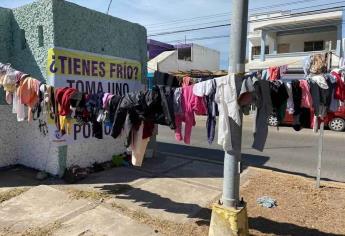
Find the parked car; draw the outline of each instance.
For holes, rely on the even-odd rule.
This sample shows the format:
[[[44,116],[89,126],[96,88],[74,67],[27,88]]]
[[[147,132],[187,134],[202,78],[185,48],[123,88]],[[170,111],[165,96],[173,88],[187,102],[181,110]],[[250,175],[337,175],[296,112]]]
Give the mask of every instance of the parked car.
[[[340,107],[339,107],[338,111],[337,111],[333,113],[328,113],[328,114],[325,119],[325,125],[329,127],[331,130],[340,132],[345,130],[345,105]],[[293,115],[286,112],[284,119],[281,125],[292,125],[293,123]],[[276,126],[278,125],[278,121],[276,117],[274,115],[270,115],[268,119],[268,124],[271,126]],[[312,121],[313,116],[313,112],[311,112],[311,118],[310,116],[311,121]],[[311,123],[311,127],[306,127],[308,128],[312,128],[313,124],[312,122]]]

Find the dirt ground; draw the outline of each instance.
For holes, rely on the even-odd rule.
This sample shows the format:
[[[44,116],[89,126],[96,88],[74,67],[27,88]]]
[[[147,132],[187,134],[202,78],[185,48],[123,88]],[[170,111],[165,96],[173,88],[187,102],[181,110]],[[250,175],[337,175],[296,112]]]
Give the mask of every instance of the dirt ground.
[[[325,236],[345,235],[345,183],[323,182],[320,189],[315,189],[315,180],[293,175],[255,168],[250,167],[245,175],[241,189],[241,195],[247,203],[250,232],[251,235],[279,235],[316,236],[320,235]],[[142,211],[136,211],[115,203],[111,206],[116,210],[139,222],[150,226],[158,233],[163,235],[198,236],[208,236],[209,222],[211,215],[211,202],[208,208],[204,208],[195,218],[186,223],[182,224],[153,217]],[[86,198],[90,199],[94,201],[103,202],[107,199],[115,197],[105,193],[72,189],[64,187],[59,187],[68,192],[73,199]],[[269,209],[261,206],[257,204],[256,199],[263,196],[268,196],[277,200],[277,207]],[[18,195],[27,190],[27,188],[15,189],[0,192],[0,203]],[[57,226],[53,224],[54,228],[40,229],[28,232],[22,235],[50,235]]]
[[[322,182],[322,188],[316,189],[314,180],[305,178],[298,176],[280,173],[262,169],[250,168],[252,173],[248,180],[241,188],[241,194],[247,203],[249,220],[250,234],[253,235],[345,235],[345,183]],[[256,199],[262,196],[269,196],[277,200],[277,207],[269,209],[262,207],[256,203]]]

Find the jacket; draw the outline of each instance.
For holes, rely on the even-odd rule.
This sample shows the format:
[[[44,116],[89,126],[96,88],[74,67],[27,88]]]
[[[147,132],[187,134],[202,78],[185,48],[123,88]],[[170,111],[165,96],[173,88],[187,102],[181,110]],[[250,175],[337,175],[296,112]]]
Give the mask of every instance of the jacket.
[[[341,78],[341,74],[336,72],[337,71],[332,71],[331,73],[336,79],[336,85],[335,87],[334,98],[337,99],[341,101],[345,101],[345,83]]]
[[[173,114],[169,112],[173,111],[173,100],[171,100],[171,106],[166,96],[166,95],[171,93],[172,95],[171,99],[173,99],[173,90],[171,90],[167,87],[154,87],[152,91],[144,91],[128,93],[122,98],[117,107],[116,111],[114,115],[114,120],[112,128],[111,135],[113,138],[117,138],[123,131],[127,141],[124,145],[128,147],[131,143],[131,133],[133,127],[140,127],[141,121],[147,121],[160,124],[165,124],[170,125],[173,121],[174,123]]]

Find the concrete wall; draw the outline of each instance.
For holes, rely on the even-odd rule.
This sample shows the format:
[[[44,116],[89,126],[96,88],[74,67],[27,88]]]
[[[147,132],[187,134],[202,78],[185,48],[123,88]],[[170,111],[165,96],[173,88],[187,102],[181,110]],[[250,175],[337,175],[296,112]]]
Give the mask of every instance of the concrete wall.
[[[9,59],[12,46],[12,42],[11,25],[13,14],[12,16],[12,11],[9,9],[2,8],[0,7],[0,57],[0,62],[4,63],[9,62]],[[0,91],[0,105],[5,103],[4,96],[4,92],[1,88]]]
[[[253,32],[256,28],[265,26],[273,24],[282,24],[295,23],[299,21],[303,21],[310,20],[310,21],[315,20],[322,20],[337,19],[341,20],[342,16],[342,11],[335,11],[333,12],[328,12],[311,14],[295,16],[291,17],[287,16],[283,18],[279,19],[271,19],[267,18],[267,20],[259,21],[250,23],[248,27],[249,32]]]
[[[146,74],[147,50],[147,36],[145,27],[115,17],[111,17],[105,14],[79,6],[69,2],[58,0],[54,0],[54,14],[55,46],[90,52],[136,60],[140,61],[143,65],[142,70],[144,76]]]
[[[276,36],[275,33],[268,33],[267,36],[266,43],[269,47],[269,53],[272,54],[274,53],[274,40],[277,40],[277,50],[279,44],[290,44],[290,49],[289,47],[290,52],[304,52],[304,42],[313,41],[325,41],[325,50],[329,41],[332,41],[332,49],[336,49],[337,35],[337,31],[330,31],[328,32],[319,32],[299,34]],[[260,46],[261,44],[260,40],[256,38],[249,40],[248,46],[250,51],[253,46]],[[251,61],[251,53],[249,53],[249,58]]]
[[[48,49],[54,46],[54,36],[53,9],[52,1],[48,0],[42,0],[13,10],[14,20],[12,26],[14,42],[13,51],[13,57],[11,58],[11,62],[16,69],[21,70],[40,80],[45,80],[47,59],[47,53]],[[38,26],[43,26],[44,43],[42,47],[39,47],[38,32]],[[25,30],[26,48],[22,49],[22,42],[20,30],[21,29]]]
[[[175,72],[179,70],[184,71],[195,69],[198,70],[205,70],[216,71],[220,69],[220,53],[216,50],[204,47],[199,45],[193,44],[192,47],[192,61],[178,60],[178,55],[176,51],[168,57],[162,61],[158,63],[159,71],[170,73],[168,72]]]
[[[98,12],[65,1],[53,0],[54,18],[54,36],[55,46],[118,57],[131,59],[140,61],[142,65],[142,75],[146,75],[147,49],[147,42],[146,29],[142,26]],[[85,142],[68,146],[67,153],[67,166],[75,164],[84,167],[89,166],[95,162],[102,162],[111,160],[113,154],[121,153],[125,151],[124,142],[121,138],[115,140],[111,137],[107,137],[102,140],[98,140],[93,138]]]
[[[0,43],[1,41],[0,48],[0,62],[2,62],[7,61],[10,56],[11,49],[12,43],[11,27],[12,17],[12,11],[9,9],[1,8],[0,6]]]
[[[304,42],[313,41],[322,41],[322,39],[325,43],[325,48],[326,46],[326,42],[331,41],[332,41],[332,49],[335,49],[336,45],[337,37],[337,32],[335,31],[329,31],[331,32],[310,33],[307,34],[291,35],[278,36],[277,39],[278,44],[289,44],[290,46],[290,52],[303,52],[304,50]],[[269,46],[272,47],[272,45]]]
[[[146,29],[141,26],[91,10],[60,0],[42,0],[13,10],[13,21],[11,25],[14,38],[12,53],[13,57],[8,60],[14,68],[30,74],[37,79],[44,80],[46,76],[47,53],[49,48],[56,47],[61,47],[119,57],[137,60],[142,63],[143,76],[146,74],[147,49],[146,40]],[[66,161],[68,166],[75,164],[85,167],[95,162],[103,162],[111,159],[112,155],[120,153],[125,150],[122,139],[106,138],[102,140],[92,139],[86,142],[62,147],[56,147],[49,142],[49,138],[42,136],[39,132],[37,123],[28,124],[27,122],[18,123],[9,106],[0,106],[0,129],[6,131],[1,131],[0,146],[0,167],[12,164],[18,163],[41,170],[45,170],[54,175],[60,174],[59,163]],[[38,26],[43,26],[44,44],[39,47]],[[21,29],[25,31],[26,44],[24,49],[21,37]],[[0,11],[0,18],[4,11]]]
[[[12,17],[6,19],[11,19],[11,33],[6,36],[12,38],[11,45],[8,46],[10,51],[9,53],[10,57],[5,62],[11,63],[14,68],[29,74],[38,79],[43,81],[45,77],[45,70],[47,54],[47,49],[54,45],[53,38],[53,29],[52,2],[48,0],[44,0],[12,10]],[[45,166],[46,160],[56,160],[51,156],[58,152],[57,148],[50,147],[50,144],[46,137],[40,136],[37,123],[28,124],[27,122],[18,123],[15,115],[11,114],[11,106],[5,105],[1,105],[0,120],[3,127],[1,134],[0,147],[0,166],[5,166],[9,164],[23,164],[27,166],[39,169],[46,169],[50,172],[56,174],[58,168],[54,165],[50,166]],[[44,45],[38,48],[38,25],[43,26],[44,34]],[[22,36],[25,31],[25,38]],[[50,152],[52,155],[48,155]],[[11,159],[12,163],[9,163]]]

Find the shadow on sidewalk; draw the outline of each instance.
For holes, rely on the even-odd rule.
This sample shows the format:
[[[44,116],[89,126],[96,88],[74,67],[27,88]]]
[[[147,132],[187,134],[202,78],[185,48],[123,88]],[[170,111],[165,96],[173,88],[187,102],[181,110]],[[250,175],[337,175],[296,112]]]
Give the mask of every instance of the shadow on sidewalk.
[[[98,188],[102,191],[106,193],[114,196],[118,199],[127,200],[143,208],[162,210],[169,213],[186,215],[186,217],[192,219],[196,219],[198,225],[209,225],[211,216],[211,209],[199,206],[198,204],[176,202],[168,198],[160,196],[159,194],[153,193],[142,189],[138,187],[134,187],[126,184],[117,184],[113,185],[106,185]],[[125,189],[125,192],[121,191]]]
[[[184,156],[188,156],[200,159],[202,161],[214,160],[222,164],[224,160],[224,151],[217,149],[196,147],[169,143],[157,142],[158,150],[166,155],[170,154],[170,156],[179,155],[183,154]],[[299,172],[289,171],[282,169],[271,167],[264,164],[272,157],[261,155],[255,155],[246,153],[242,153],[242,170],[243,170],[250,166],[267,169],[275,171],[289,174],[296,175],[308,178],[314,178],[316,177],[303,173]],[[320,178],[324,181],[328,181],[341,182],[339,181],[327,178]],[[300,147],[289,147],[294,149],[299,148],[304,148],[310,146],[304,146]],[[278,147],[281,148],[288,148],[286,147]],[[222,172],[220,176],[222,178]]]
[[[267,234],[280,235],[284,235],[301,236],[299,235],[308,236],[339,236],[342,234],[338,234],[328,233],[322,232],[316,229],[309,228],[289,223],[284,223],[272,221],[272,220],[261,217],[257,217],[255,218],[249,217],[249,228],[252,229],[259,231],[262,233]]]

